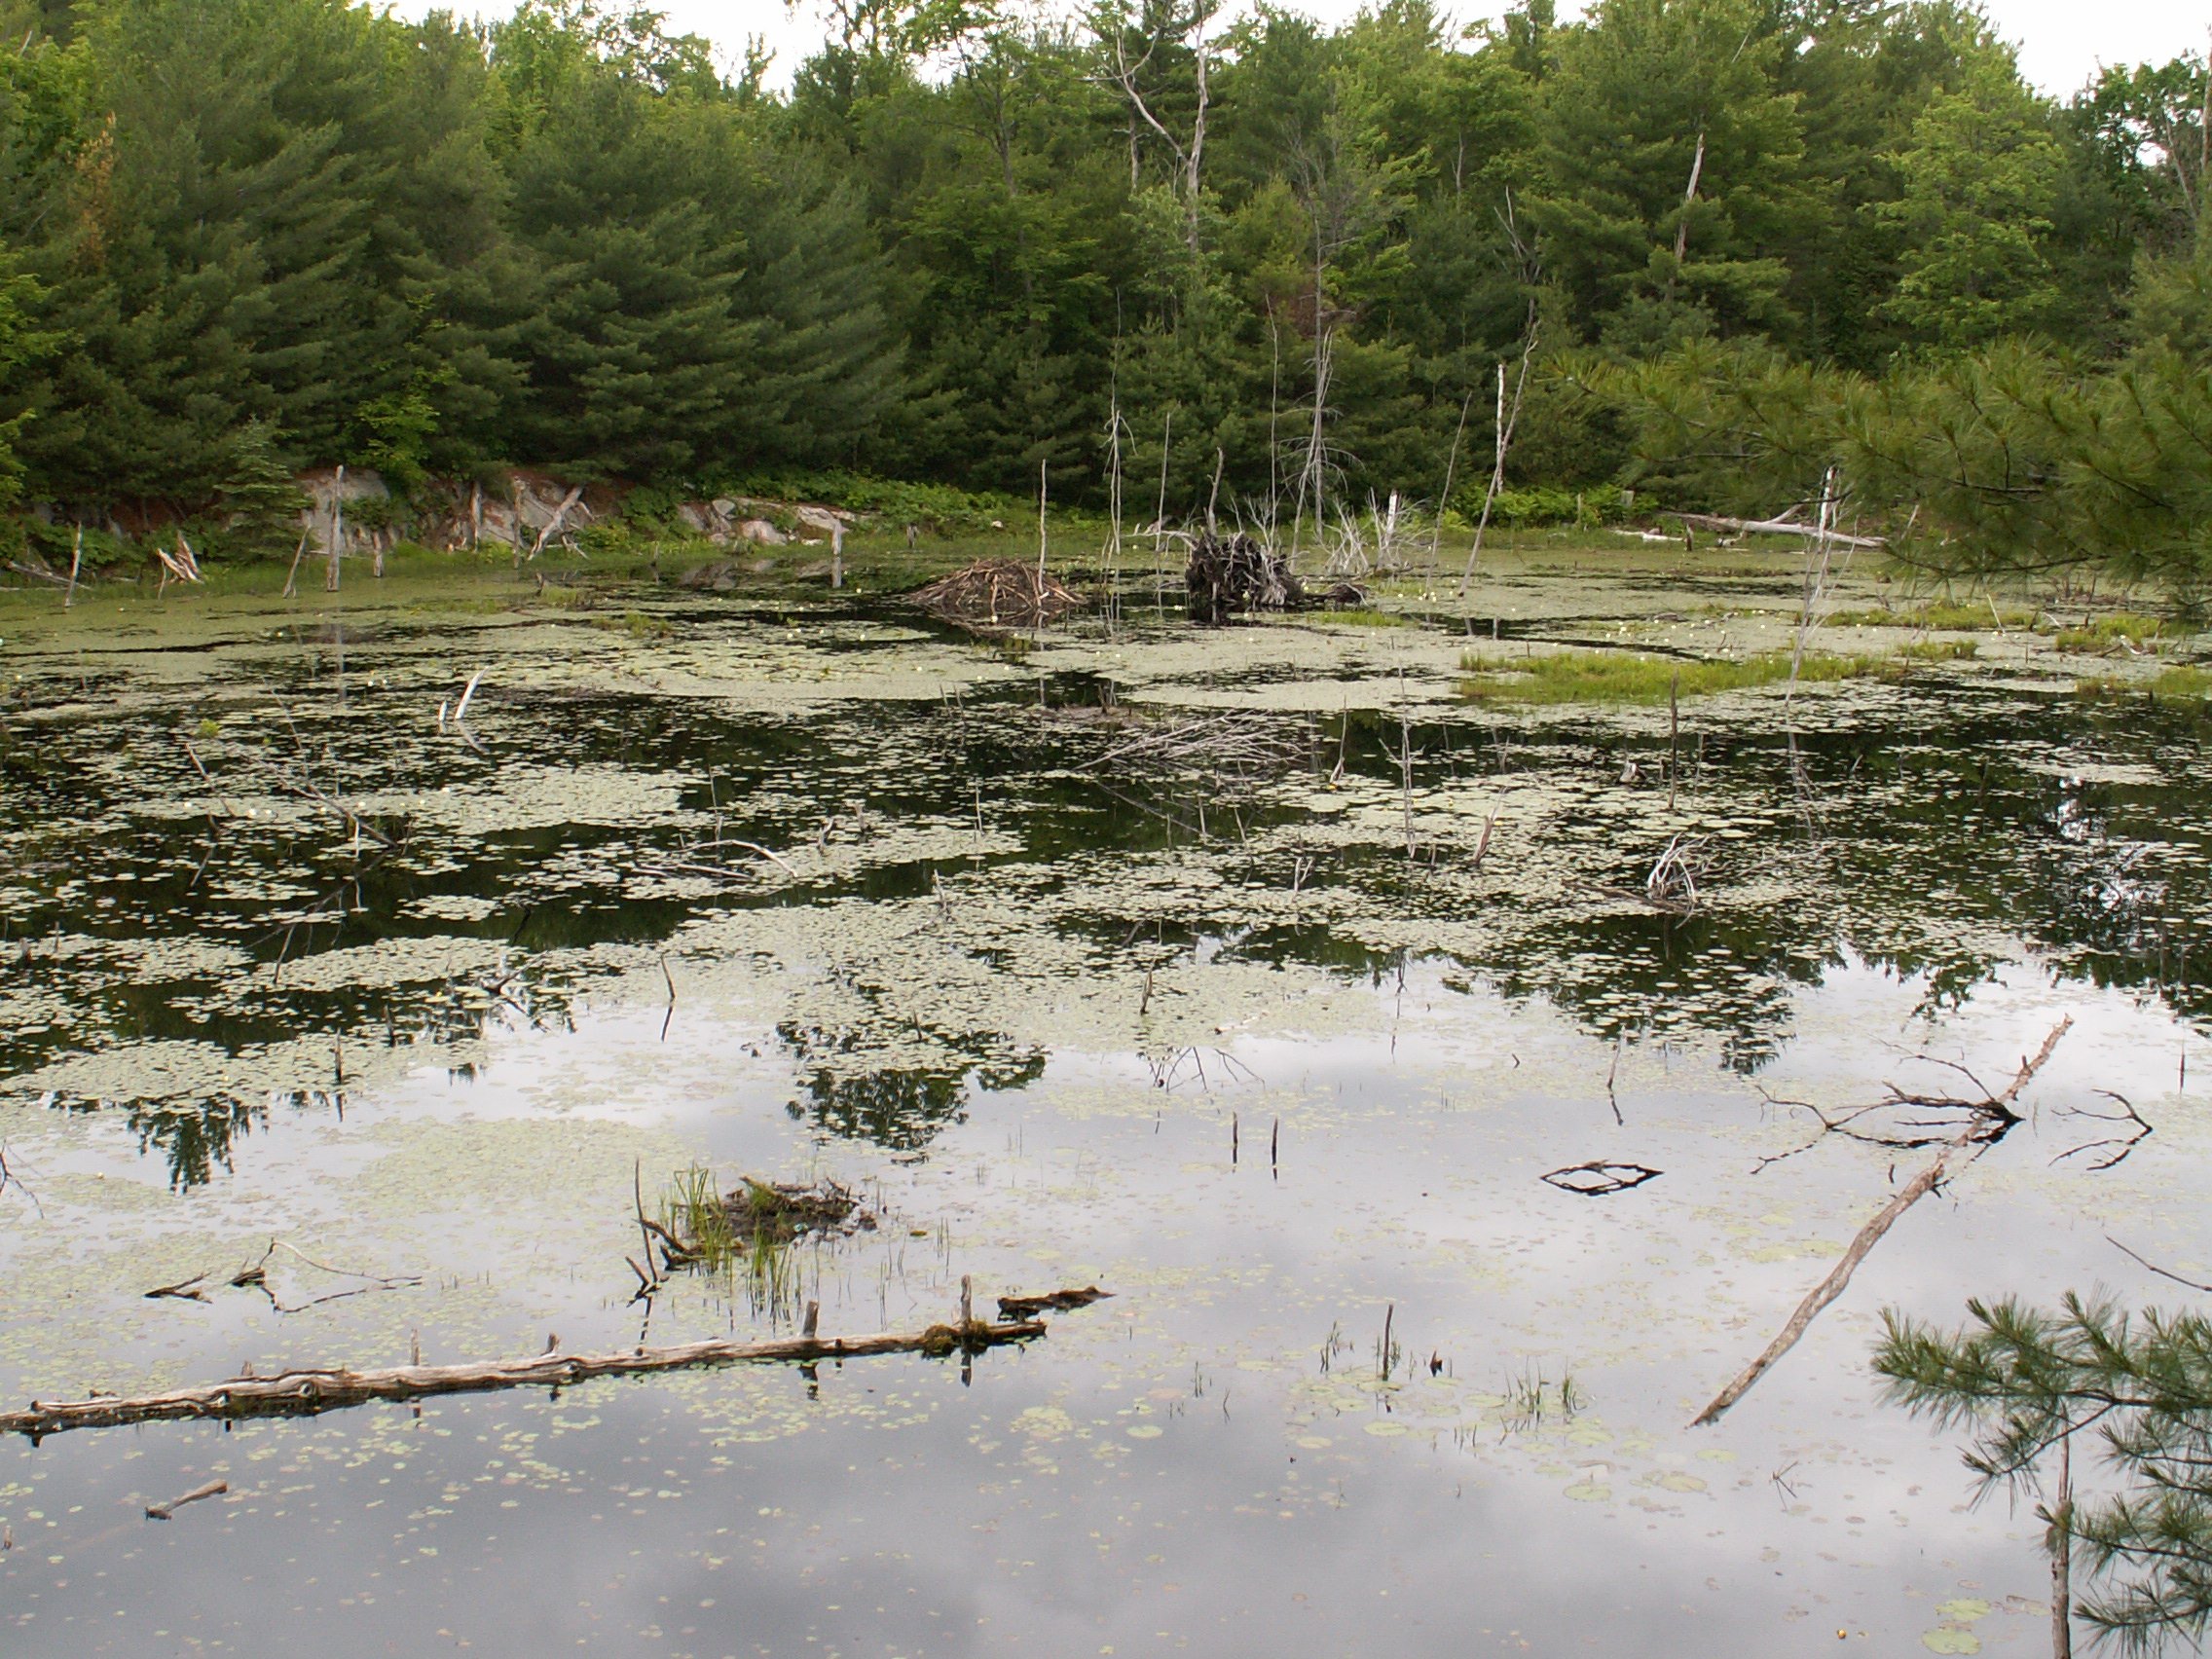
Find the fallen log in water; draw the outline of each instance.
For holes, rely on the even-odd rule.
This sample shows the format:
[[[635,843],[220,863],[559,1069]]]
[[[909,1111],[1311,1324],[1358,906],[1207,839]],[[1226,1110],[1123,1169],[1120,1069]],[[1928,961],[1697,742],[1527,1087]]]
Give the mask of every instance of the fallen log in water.
[[[1883,1209],[1862,1227],[1833,1269],[1803,1299],[1780,1333],[1692,1421],[1690,1427],[1710,1426],[1730,1409],[1798,1342],[1818,1314],[1841,1295],[1861,1263],[1905,1211],[1938,1186],[1957,1167],[1970,1162],[2020,1119],[2013,1109],[2022,1091],[2046,1064],[2073,1022],[2069,1014],[2052,1028],[2035,1055],[2026,1057],[2007,1088],[1974,1100],[1948,1096],[1909,1096],[1894,1088],[1880,1106],[1901,1105],[1965,1112],[1966,1123],[1953,1136],[1940,1142],[1936,1157],[1893,1197]],[[1924,1140],[1897,1144],[1926,1145]]]
[[[425,1396],[533,1386],[561,1387],[591,1379],[750,1362],[815,1363],[906,1351],[935,1356],[975,1352],[1046,1335],[1047,1324],[1030,1316],[994,1323],[964,1316],[953,1323],[932,1325],[921,1331],[825,1339],[810,1335],[765,1341],[713,1340],[587,1355],[564,1354],[554,1350],[527,1358],[440,1366],[409,1365],[361,1370],[342,1368],[301,1369],[265,1377],[243,1375],[216,1383],[131,1397],[102,1394],[68,1402],[32,1401],[24,1410],[0,1413],[0,1430],[37,1438],[70,1429],[167,1420],[308,1415],[379,1401],[412,1401]],[[1076,1306],[1097,1294],[1087,1290],[1052,1293]]]
[[[1737,534],[1785,535],[1825,540],[1832,545],[1853,548],[1878,548],[1888,545],[1883,537],[1849,535],[1830,529],[1824,533],[1818,525],[1801,523],[1789,518],[1755,520],[1691,512],[1668,511],[1660,514],[1688,526]]]

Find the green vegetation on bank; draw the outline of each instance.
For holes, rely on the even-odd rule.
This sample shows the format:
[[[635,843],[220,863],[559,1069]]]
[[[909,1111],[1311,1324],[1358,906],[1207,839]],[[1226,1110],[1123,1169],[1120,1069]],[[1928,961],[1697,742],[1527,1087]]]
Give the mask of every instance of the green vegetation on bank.
[[[0,497],[134,535],[149,504],[186,513],[214,551],[291,551],[289,477],[307,466],[375,467],[399,491],[519,465],[642,485],[626,511],[652,532],[685,497],[828,498],[946,533],[980,534],[1045,484],[1055,506],[1124,504],[1128,523],[1221,504],[1301,534],[1392,495],[1478,518],[1493,465],[1502,364],[1514,435],[1493,526],[1597,525],[1667,505],[1773,514],[1824,494],[1923,569],[2013,576],[2112,564],[2192,595],[2208,494],[2189,435],[2203,430],[2212,260],[2203,225],[2201,60],[2113,69],[2063,100],[2032,91],[1986,18],[1953,0],[1602,0],[1578,22],[1536,0],[1463,31],[1423,0],[1386,0],[1333,32],[1288,12],[1194,0],[1103,0],[1064,25],[1002,4],[878,0],[849,6],[784,93],[641,10],[584,0],[528,0],[501,22],[408,21],[341,0],[0,0]],[[18,515],[5,532],[55,550],[55,529]]]

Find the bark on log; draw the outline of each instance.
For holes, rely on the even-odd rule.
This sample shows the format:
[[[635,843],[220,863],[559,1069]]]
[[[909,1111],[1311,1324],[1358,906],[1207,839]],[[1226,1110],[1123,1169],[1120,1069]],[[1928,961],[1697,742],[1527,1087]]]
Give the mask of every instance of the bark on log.
[[[411,1401],[426,1396],[534,1386],[560,1387],[598,1377],[633,1375],[745,1362],[808,1363],[904,1352],[940,1356],[1026,1341],[1047,1334],[1045,1322],[1033,1319],[933,1325],[922,1331],[827,1339],[805,1336],[765,1341],[714,1340],[580,1356],[549,1351],[526,1358],[441,1366],[409,1365],[376,1369],[302,1369],[268,1377],[240,1376],[221,1382],[134,1397],[100,1395],[69,1402],[32,1402],[22,1411],[0,1413],[0,1430],[38,1438],[65,1430],[165,1420],[308,1415],[378,1401]]]

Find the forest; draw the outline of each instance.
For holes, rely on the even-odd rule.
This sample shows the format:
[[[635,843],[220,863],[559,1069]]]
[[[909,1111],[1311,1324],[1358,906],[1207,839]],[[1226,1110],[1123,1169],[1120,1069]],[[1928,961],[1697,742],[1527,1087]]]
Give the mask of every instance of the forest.
[[[1216,0],[1104,0],[1074,18],[999,0],[835,0],[823,45],[777,92],[758,50],[734,74],[647,8],[530,0],[507,21],[404,21],[342,0],[0,0],[0,496],[13,538],[149,501],[202,516],[220,548],[260,546],[304,467],[374,467],[397,490],[523,464],[645,487],[636,499],[772,484],[831,495],[839,478],[921,482],[1106,507],[1118,491],[1184,512],[1216,498],[1264,523],[1390,497],[1475,517],[1507,425],[1506,512],[1596,519],[1633,502],[1771,513],[1796,506],[1887,529],[1899,559],[1979,575],[2112,568],[2191,597],[2212,560],[2212,243],[2206,237],[2208,79],[2201,57],[2112,70],[2061,101],[2034,91],[1984,16],[1957,0],[1604,0],[1571,22],[1541,0],[1469,29],[1424,0],[1388,0],[1334,32],[1268,4],[1235,14]]]

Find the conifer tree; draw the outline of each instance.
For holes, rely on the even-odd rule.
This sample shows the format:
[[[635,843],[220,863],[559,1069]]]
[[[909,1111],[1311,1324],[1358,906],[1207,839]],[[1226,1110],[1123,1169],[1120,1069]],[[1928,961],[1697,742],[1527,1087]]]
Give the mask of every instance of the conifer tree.
[[[2147,1311],[2132,1317],[2109,1304],[2069,1294],[2055,1313],[2029,1309],[2014,1301],[1969,1302],[1969,1327],[1950,1334],[1890,1312],[1874,1363],[1896,1400],[1940,1423],[1972,1431],[1967,1464],[1988,1487],[2038,1495],[2055,1547],[2077,1553],[2098,1582],[2074,1610],[2117,1639],[2123,1653],[2147,1654],[2168,1634],[2196,1641],[2212,1622],[2212,1322],[2198,1314]],[[2074,1443],[2074,1469],[2083,1472],[2094,1446],[2122,1485],[2118,1493],[2064,1501],[2052,1477],[2060,1442]]]

